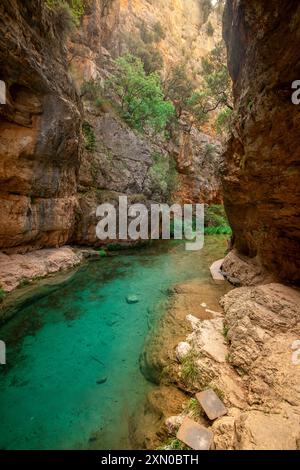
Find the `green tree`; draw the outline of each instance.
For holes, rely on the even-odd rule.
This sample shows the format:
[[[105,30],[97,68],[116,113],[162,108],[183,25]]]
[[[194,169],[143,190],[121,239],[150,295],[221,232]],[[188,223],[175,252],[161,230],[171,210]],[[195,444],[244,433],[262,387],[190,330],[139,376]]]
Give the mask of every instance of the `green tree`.
[[[133,128],[141,132],[158,133],[164,131],[168,122],[174,114],[174,106],[170,101],[165,100],[160,78],[157,73],[146,74],[142,61],[138,58],[130,54],[127,54],[118,58],[115,62],[116,68],[116,72],[109,82],[110,87],[120,101],[121,113],[128,124]]]
[[[215,112],[219,110],[220,114],[217,119],[216,126],[218,130],[223,129],[227,129],[232,109],[231,82],[226,63],[226,56],[225,45],[221,41],[207,57],[202,60],[202,81],[201,85],[197,87],[193,81],[189,79],[185,63],[177,64],[171,71],[165,82],[165,92],[167,97],[172,100],[175,106],[178,119],[184,112],[189,113],[191,124],[203,125],[209,118],[210,112]]]
[[[163,28],[162,24],[159,21],[155,23],[153,27],[153,30],[155,34],[155,41],[158,42],[166,38],[166,33],[164,29]]]
[[[222,40],[206,58],[202,58],[202,63],[203,87],[208,97],[208,102],[207,111],[214,110],[220,107],[226,107],[232,110],[231,82],[227,66],[226,52],[224,43]]]
[[[143,62],[146,73],[150,73],[161,70],[163,66],[163,58],[159,50],[150,42],[150,43],[138,37],[124,34],[124,43],[126,44],[128,52],[135,56],[140,58]]]
[[[79,26],[81,18],[84,14],[85,10],[84,0],[46,0],[46,6],[55,12],[56,16],[56,21],[61,31],[68,33],[71,29],[71,25]]]
[[[219,111],[215,124],[215,128],[219,134],[228,133],[230,126],[230,122],[233,109],[231,80],[228,72],[225,45],[222,40],[215,48],[208,57],[202,60],[204,91],[207,97],[205,104],[204,102],[203,111],[204,115],[214,111]]]
[[[194,90],[194,87],[191,81],[188,77],[186,69],[186,65],[183,63],[179,63],[174,66],[166,78],[164,85],[165,93],[167,98],[171,100],[175,105],[177,117],[180,117],[183,111],[188,109],[188,102],[192,95]]]

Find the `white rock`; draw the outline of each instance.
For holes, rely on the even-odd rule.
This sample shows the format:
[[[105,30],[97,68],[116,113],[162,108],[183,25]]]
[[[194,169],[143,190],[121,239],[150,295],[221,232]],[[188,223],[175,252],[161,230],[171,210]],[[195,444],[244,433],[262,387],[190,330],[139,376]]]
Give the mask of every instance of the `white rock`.
[[[223,331],[223,322],[222,318],[214,318],[216,319],[202,321],[199,325],[189,337],[195,346],[197,350],[199,350],[205,355],[220,363],[225,363],[228,350],[224,340]]]
[[[183,415],[179,415],[177,416],[172,416],[166,419],[165,423],[169,433],[171,434],[175,434],[178,430],[181,425],[182,425],[184,418],[184,416]]]
[[[185,318],[191,323],[191,326],[193,330],[194,330],[198,328],[201,322],[199,319],[194,316],[190,314]]]
[[[176,348],[176,355],[177,359],[181,362],[191,351],[191,349],[192,349],[190,344],[186,342],[180,342]]]

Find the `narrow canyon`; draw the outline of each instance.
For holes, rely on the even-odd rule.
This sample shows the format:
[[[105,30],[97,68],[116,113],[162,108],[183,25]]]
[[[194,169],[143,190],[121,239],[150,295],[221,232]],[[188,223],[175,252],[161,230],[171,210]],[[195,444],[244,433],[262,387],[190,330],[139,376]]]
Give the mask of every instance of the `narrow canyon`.
[[[293,103],[294,83],[300,80],[300,6],[297,0],[225,0],[1,0],[0,9],[0,338],[6,344],[7,360],[0,367],[0,414],[6,427],[0,439],[0,449],[141,449],[186,450],[182,428],[194,423],[207,433],[211,450],[300,450],[300,132],[300,105]],[[100,240],[95,229],[99,221],[98,206],[109,204],[117,210],[120,196],[127,196],[128,206],[143,205],[149,210],[154,204],[204,205],[204,248],[197,252],[187,252],[181,240],[126,240],[120,236]],[[222,402],[225,412],[210,420],[195,397],[209,390]]]

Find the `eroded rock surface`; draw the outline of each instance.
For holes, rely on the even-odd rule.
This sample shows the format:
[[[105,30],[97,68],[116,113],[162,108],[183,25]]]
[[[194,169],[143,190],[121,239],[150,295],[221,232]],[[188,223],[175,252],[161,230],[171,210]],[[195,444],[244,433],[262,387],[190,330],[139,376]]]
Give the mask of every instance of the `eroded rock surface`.
[[[43,247],[53,247],[65,244],[70,238],[74,227],[77,204],[77,173],[79,165],[81,132],[80,102],[67,70],[67,56],[54,13],[46,7],[43,1],[10,1],[2,0],[0,8],[1,20],[0,33],[0,59],[1,67],[0,78],[6,83],[7,101],[0,109],[0,216],[1,220],[0,237],[0,249],[22,252]]]
[[[275,283],[233,289],[220,300],[225,314],[216,313],[209,318],[197,317],[188,314],[184,324],[183,311],[176,308],[179,300],[186,292],[199,298],[195,281],[174,287],[170,310],[165,318],[158,348],[160,353],[155,348],[148,350],[148,360],[160,365],[160,372],[157,376],[157,382],[174,384],[190,396],[207,389],[212,389],[225,404],[228,414],[211,422],[204,419],[193,403],[184,408],[181,414],[166,421],[167,429],[170,435],[176,435],[178,426],[187,415],[213,432],[214,438],[214,445],[217,450],[234,450],[299,449],[300,427],[300,383],[299,354],[295,348],[299,348],[300,322],[300,293],[298,289]],[[189,328],[191,332],[176,346],[169,340],[167,327],[171,326],[171,334],[174,342],[177,336],[172,335],[172,327],[179,338]],[[183,314],[178,324],[178,315]]]
[[[3,289],[7,292],[14,290],[17,287],[37,278],[44,277],[49,274],[55,273],[59,271],[68,269],[80,264],[83,258],[79,251],[77,254],[71,247],[63,247],[55,249],[45,249],[39,250],[29,253],[23,255],[17,254],[8,255],[0,252],[0,283]]]
[[[225,154],[223,173],[224,200],[230,223],[234,230],[235,246],[239,253],[252,258],[256,257],[263,266],[284,281],[288,280],[296,283],[300,281],[300,244],[299,211],[300,190],[299,151],[300,140],[299,129],[300,119],[299,108],[291,103],[292,82],[300,77],[299,46],[300,6],[298,0],[271,0],[267,2],[242,0],[238,2],[233,0],[227,0],[224,18],[224,37],[227,44],[229,69],[233,82],[235,105],[232,134]]]

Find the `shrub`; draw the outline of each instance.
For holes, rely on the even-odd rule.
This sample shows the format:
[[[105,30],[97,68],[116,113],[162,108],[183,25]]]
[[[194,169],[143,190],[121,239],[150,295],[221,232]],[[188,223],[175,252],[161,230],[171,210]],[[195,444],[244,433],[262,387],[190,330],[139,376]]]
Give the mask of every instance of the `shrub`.
[[[149,28],[143,20],[140,25],[140,36],[142,40],[145,44],[149,44],[153,42],[154,42],[154,35],[152,31]]]
[[[107,254],[106,250],[102,249],[99,249],[98,252],[100,257],[106,257],[107,255]]]
[[[115,61],[116,71],[114,75],[109,81],[112,91],[120,99],[120,111],[122,116],[129,125],[140,132],[144,132],[149,131],[154,134],[164,131],[167,124],[174,114],[174,105],[169,101],[165,100],[160,78],[158,74],[154,73],[147,75],[140,59],[130,54],[126,54]]]
[[[204,150],[205,152],[205,156],[206,158],[210,158],[215,154],[217,149],[215,145],[210,143],[207,143]]]
[[[0,289],[0,302],[3,301],[6,295],[6,294],[3,288],[1,286]]]
[[[227,217],[223,205],[212,205],[205,210],[205,234],[210,235],[222,234],[227,235],[231,235],[232,233],[231,227],[229,225]]]
[[[52,13],[52,18],[53,26],[58,36],[63,40],[68,36],[74,27],[74,19],[69,5],[65,1],[57,0],[47,0],[47,6],[51,9]]]
[[[155,36],[155,37],[156,42],[160,42],[158,41],[165,39],[166,35],[165,31],[162,26],[160,22],[159,21],[154,25],[153,29]]]
[[[71,5],[72,5],[71,8],[74,20],[76,25],[79,25],[81,19],[84,14],[85,9],[83,0],[72,0]]]
[[[153,72],[161,70],[163,66],[163,58],[159,50],[150,43],[146,43],[142,40],[138,38],[134,38],[126,35],[124,40],[127,45],[129,52],[139,58],[140,58],[143,63],[146,73],[149,74]]]
[[[212,22],[208,22],[206,30],[207,31],[207,35],[211,37],[214,35],[214,29],[211,23]]]
[[[195,398],[191,398],[187,403],[184,408],[184,412],[188,414],[193,418],[196,418],[201,416],[201,409],[198,400]]]
[[[182,364],[182,377],[186,384],[191,385],[193,385],[198,376],[198,369],[196,364],[195,361],[194,354],[190,353],[183,359]]]
[[[168,439],[156,450],[165,450],[166,448],[169,450],[191,450],[191,449],[178,439],[174,437]]]
[[[71,22],[77,26],[79,25],[82,16],[83,16],[85,9],[83,0],[67,0],[69,1],[61,0],[46,0],[46,5],[55,12],[56,20],[60,22],[60,26],[63,27],[64,21]]]
[[[85,143],[85,147],[88,151],[93,152],[96,150],[96,138],[94,133],[93,128],[88,122],[84,122],[82,125],[82,129],[84,137]]]
[[[151,178],[153,186],[153,191],[161,193],[165,195],[169,199],[173,192],[177,189],[178,181],[178,174],[176,170],[176,165],[174,160],[171,156],[165,157],[158,153],[153,155],[154,164],[149,171],[149,175]]]
[[[94,100],[96,101],[99,96],[100,95],[102,90],[100,84],[95,80],[90,79],[92,80],[86,81],[84,81],[81,87],[81,95],[89,100]]]
[[[160,22],[159,21],[155,23],[152,30],[149,28],[143,20],[140,25],[140,36],[142,40],[145,44],[150,44],[154,42],[158,42],[166,37],[166,34]]]
[[[221,110],[216,119],[215,124],[215,128],[219,135],[225,134],[225,135],[230,131],[230,127],[232,114],[232,110],[228,108],[223,108],[225,109]]]
[[[201,3],[203,15],[204,23],[207,21],[210,14],[213,8],[212,5],[211,0],[201,0]]]

